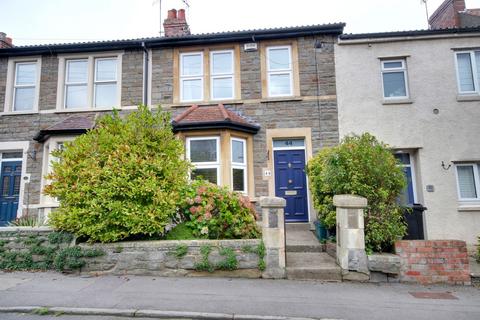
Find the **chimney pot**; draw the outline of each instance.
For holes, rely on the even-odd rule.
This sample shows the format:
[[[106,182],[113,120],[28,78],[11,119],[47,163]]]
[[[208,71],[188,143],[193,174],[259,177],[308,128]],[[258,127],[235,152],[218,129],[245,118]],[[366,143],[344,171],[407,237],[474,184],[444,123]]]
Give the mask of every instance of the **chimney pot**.
[[[178,16],[177,14],[177,10],[173,9],[168,11],[167,19],[165,19],[163,25],[164,27],[165,37],[182,37],[180,36],[190,35],[190,30],[186,20],[185,14],[185,10],[183,9],[178,10]]]
[[[178,9],[178,20],[182,20],[185,21],[186,19],[185,15],[185,11],[184,9],[180,9],[179,11]]]
[[[172,9],[168,11],[168,14],[167,19],[176,19],[177,17],[177,11],[176,9]]]

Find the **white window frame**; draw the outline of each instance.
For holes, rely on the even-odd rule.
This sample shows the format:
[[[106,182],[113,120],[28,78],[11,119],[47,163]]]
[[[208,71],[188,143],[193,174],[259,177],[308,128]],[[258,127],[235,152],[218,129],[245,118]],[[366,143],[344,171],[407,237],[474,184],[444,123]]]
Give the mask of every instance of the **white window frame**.
[[[405,58],[401,59],[389,59],[381,60],[381,75],[382,91],[382,95],[385,100],[409,99],[410,95],[409,89],[408,76],[407,67]],[[404,96],[386,97],[385,94],[384,78],[384,74],[389,73],[398,73],[403,71],[404,77],[405,91],[406,95]],[[384,65],[386,63],[394,63],[396,62],[400,62],[402,63],[402,67],[398,68],[385,68]]]
[[[44,206],[56,207],[60,204],[57,199],[44,194],[43,191],[44,187],[50,184],[50,180],[46,179],[46,176],[52,172],[52,162],[57,160],[57,158],[53,157],[51,153],[58,148],[59,145],[74,140],[76,136],[60,136],[56,137],[51,137],[44,143],[43,150],[42,176],[41,187],[41,194],[40,203]]]
[[[247,161],[247,140],[242,138],[236,138],[232,137],[230,143],[230,149],[231,155],[230,153],[231,163],[231,190],[237,192],[244,193],[242,194],[247,194],[248,192],[248,186],[247,181],[248,183]],[[235,169],[240,169],[244,170],[244,190],[233,190],[233,170]],[[244,161],[243,163],[233,161],[233,143],[234,141],[238,141],[243,143],[243,147]]]
[[[480,94],[480,85],[479,80],[480,74],[478,74],[477,69],[477,64],[475,54],[476,52],[480,52],[480,49],[476,50],[458,51],[455,52],[455,63],[457,79],[457,83],[458,91],[459,95],[469,95]],[[461,91],[460,77],[458,65],[458,55],[461,54],[466,54],[466,53],[470,54],[470,59],[472,71],[474,90],[472,91]]]
[[[217,161],[213,162],[192,162],[196,169],[211,169],[213,168],[217,170],[217,185],[221,185],[221,165],[220,142],[220,137],[216,136],[201,136],[197,137],[186,137],[186,158],[191,161],[191,156],[190,152],[191,150],[190,145],[191,141],[208,140],[216,140],[216,145]],[[191,180],[191,173],[190,171],[189,176]]]
[[[121,108],[122,80],[122,62],[123,52],[105,52],[103,53],[68,54],[63,55],[59,55],[58,79],[57,90],[57,105],[56,110],[59,112],[76,112],[98,110],[111,110],[115,108]],[[117,85],[117,90],[116,105],[112,107],[95,107],[95,102],[94,98],[95,92],[95,82],[96,60],[104,58],[117,59],[117,77],[116,81]],[[67,61],[76,60],[83,60],[88,59],[87,74],[87,104],[85,107],[77,108],[66,108],[66,85]]]
[[[92,103],[94,108],[98,108],[98,107],[102,108],[104,106],[96,106],[97,85],[100,84],[116,84],[117,86],[117,90],[118,90],[118,59],[115,57],[98,57],[94,59],[94,72],[93,87],[94,85],[93,92],[93,101]],[[117,59],[117,71],[115,75],[115,80],[102,80],[104,81],[97,80],[97,76],[98,70],[97,63],[98,61],[107,60],[111,60],[113,59]]]
[[[180,53],[180,61],[179,65],[180,69],[179,71],[180,79],[179,81],[180,85],[180,102],[187,102],[204,101],[204,81],[205,83],[204,76],[204,55],[203,51],[196,51],[194,52],[190,52]],[[183,69],[183,56],[196,56],[200,54],[201,65],[201,69],[199,74],[195,75],[182,75]],[[187,80],[201,80],[201,97],[198,99],[184,99],[183,96],[184,88],[183,83]]]
[[[479,163],[473,162],[469,163],[461,163],[455,164],[455,169],[457,188],[458,199],[461,201],[480,201],[480,188],[479,167]],[[460,190],[458,171],[457,168],[460,167],[469,167],[472,166],[473,168],[474,179],[476,194],[477,194],[477,198],[462,198]]]
[[[220,100],[229,100],[234,99],[235,95],[235,65],[234,50],[219,50],[217,51],[211,51],[210,54],[210,92],[210,96],[211,100],[215,101]],[[223,53],[231,53],[231,73],[224,73],[214,74],[213,65],[213,54],[220,54]],[[216,98],[214,96],[214,79],[231,79],[232,87],[232,94],[230,97]]]
[[[292,45],[283,45],[281,46],[270,46],[266,47],[266,57],[267,57],[266,61],[267,79],[267,91],[269,97],[286,97],[294,95],[293,80],[293,68]],[[270,70],[270,51],[276,49],[288,49],[289,56],[290,60],[289,63],[290,68],[284,69],[280,69]],[[290,86],[290,90],[288,94],[277,94],[275,95],[271,93],[270,79],[272,75],[284,75],[289,74]]]
[[[11,58],[8,60],[7,73],[6,91],[4,105],[4,113],[26,114],[33,113],[37,113],[39,109],[39,96],[40,90],[41,68],[41,57],[25,57],[23,58]],[[14,110],[15,98],[15,91],[16,87],[33,87],[32,85],[22,86],[16,86],[17,70],[17,64],[29,64],[31,63],[36,64],[36,79],[34,87],[35,87],[35,94],[33,106],[31,110],[24,110],[16,111]]]
[[[89,94],[89,63],[88,58],[84,58],[82,59],[67,59],[65,62],[65,75],[64,94],[64,98],[63,107],[66,109],[73,110],[78,109],[80,108],[67,108],[67,88],[70,87],[80,86],[84,86],[86,87],[86,91],[87,97],[86,96],[87,104],[88,106]],[[86,60],[87,64],[87,78],[85,82],[68,82],[67,77],[68,79],[67,75],[69,70],[69,63],[72,62],[81,62]]]

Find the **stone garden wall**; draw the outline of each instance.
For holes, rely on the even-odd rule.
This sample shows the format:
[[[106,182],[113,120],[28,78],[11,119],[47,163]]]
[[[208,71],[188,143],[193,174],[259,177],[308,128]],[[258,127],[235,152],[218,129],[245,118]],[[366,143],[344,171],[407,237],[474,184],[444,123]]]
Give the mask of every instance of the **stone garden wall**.
[[[81,273],[125,275],[123,274],[138,275],[173,276],[203,276],[207,275],[218,276],[260,278],[264,267],[263,260],[263,254],[264,250],[262,241],[258,239],[251,240],[212,240],[146,241],[122,242],[107,244],[80,244],[81,248],[105,251],[105,255],[87,259],[86,265],[81,269]]]

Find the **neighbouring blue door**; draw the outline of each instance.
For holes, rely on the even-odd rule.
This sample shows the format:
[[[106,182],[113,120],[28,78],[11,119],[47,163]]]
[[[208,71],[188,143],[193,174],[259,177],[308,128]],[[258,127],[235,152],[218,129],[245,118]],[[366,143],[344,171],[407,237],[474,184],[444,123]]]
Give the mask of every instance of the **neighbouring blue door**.
[[[307,191],[305,167],[305,150],[274,150],[275,186],[275,192],[277,197],[281,197],[286,200],[285,219],[288,222],[308,222],[308,210]]]
[[[13,161],[9,162],[2,162],[1,167],[0,204],[0,226],[4,226],[16,218],[19,201],[20,185],[21,180],[22,164],[20,161]]]

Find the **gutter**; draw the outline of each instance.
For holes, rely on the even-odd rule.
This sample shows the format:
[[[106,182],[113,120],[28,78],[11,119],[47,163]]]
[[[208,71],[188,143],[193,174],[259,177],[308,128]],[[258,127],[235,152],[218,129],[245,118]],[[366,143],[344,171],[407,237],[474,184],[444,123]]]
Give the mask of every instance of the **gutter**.
[[[198,130],[213,129],[231,129],[253,134],[256,134],[260,129],[260,127],[252,124],[252,125],[243,124],[235,122],[229,121],[221,121],[199,122],[183,123],[179,123],[172,121],[173,132],[175,133],[177,132]]]
[[[143,86],[143,97],[142,102],[145,107],[148,103],[148,85],[149,81],[148,77],[149,71],[149,52],[146,47],[144,42],[142,42],[142,48],[144,52],[144,65],[143,70],[144,74],[143,81],[144,81]]]

